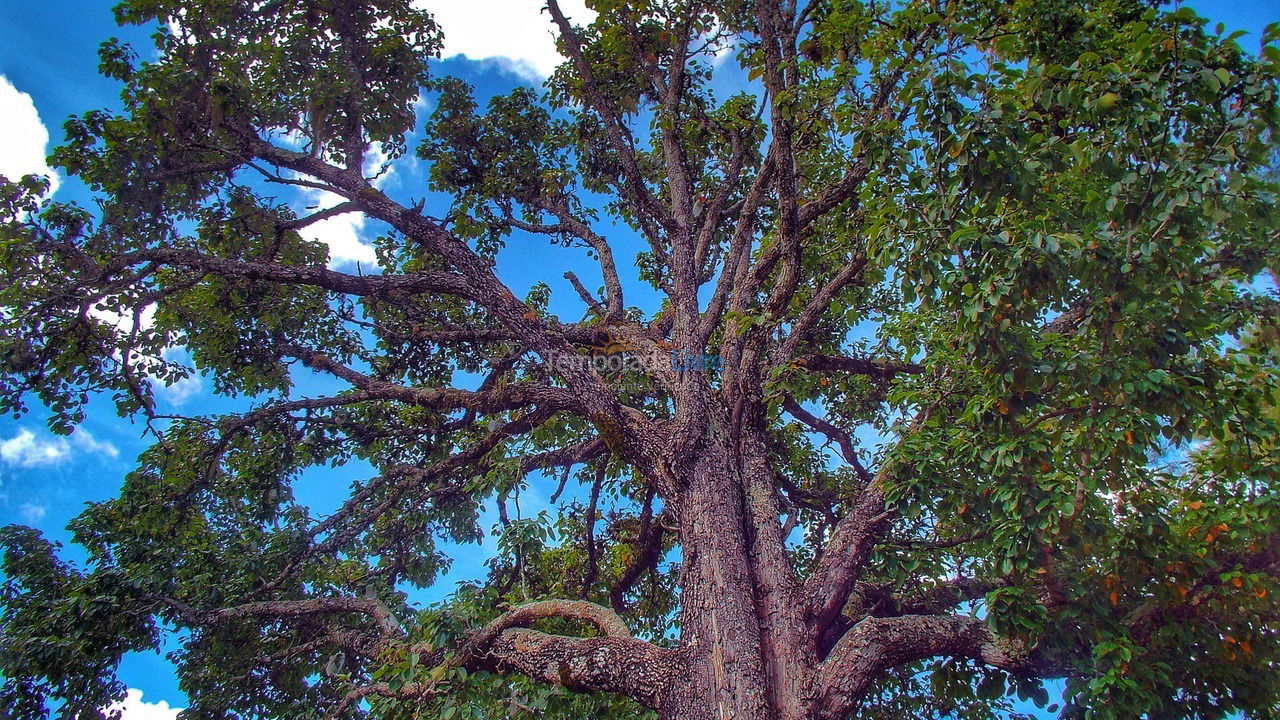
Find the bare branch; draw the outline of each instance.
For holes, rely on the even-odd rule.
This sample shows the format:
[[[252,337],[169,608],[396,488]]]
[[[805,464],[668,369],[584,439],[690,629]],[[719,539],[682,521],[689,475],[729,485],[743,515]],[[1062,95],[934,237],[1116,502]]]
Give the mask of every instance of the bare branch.
[[[836,443],[840,449],[843,458],[858,474],[864,484],[872,483],[872,477],[858,457],[850,435],[831,423],[809,412],[789,394],[784,401],[784,409],[803,423],[826,436],[830,440]]]

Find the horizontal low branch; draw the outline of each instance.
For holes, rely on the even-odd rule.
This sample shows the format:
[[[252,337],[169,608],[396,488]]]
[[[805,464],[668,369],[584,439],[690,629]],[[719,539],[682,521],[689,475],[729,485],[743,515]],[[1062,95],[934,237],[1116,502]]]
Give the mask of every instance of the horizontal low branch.
[[[657,708],[665,692],[680,680],[681,662],[677,653],[633,638],[622,619],[612,609],[589,602],[574,600],[549,600],[525,604],[508,611],[472,636],[449,662],[477,670],[481,669],[504,673],[518,673],[578,692],[604,691],[625,695],[650,708]],[[530,624],[542,619],[558,619],[582,622],[592,626],[600,633],[601,637],[575,637],[545,633],[527,629]]]
[[[649,708],[658,708],[666,692],[682,681],[679,658],[675,652],[636,639],[615,637],[579,638],[548,634],[525,629],[511,629],[496,638],[485,654],[474,663],[474,667],[503,673],[518,673],[577,692],[608,692],[624,695]]]
[[[467,644],[475,648],[472,663],[478,668],[522,674],[576,691],[602,691],[623,694],[651,708],[658,707],[664,692],[678,682],[680,666],[676,653],[633,638],[619,616],[611,609],[585,601],[553,600],[527,604],[509,611],[489,625]],[[548,634],[526,629],[534,621],[547,618],[568,619],[592,624],[604,637],[582,638]]]

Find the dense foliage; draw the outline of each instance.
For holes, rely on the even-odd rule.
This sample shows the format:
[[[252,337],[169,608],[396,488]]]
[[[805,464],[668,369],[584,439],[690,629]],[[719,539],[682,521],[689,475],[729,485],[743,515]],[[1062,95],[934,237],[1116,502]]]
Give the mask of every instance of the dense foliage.
[[[70,119],[55,164],[96,192],[95,209],[44,200],[38,177],[0,184],[0,403],[15,414],[45,407],[53,430],[70,432],[91,397],[108,396],[155,435],[115,499],[90,506],[71,526],[90,561],[75,568],[31,528],[2,529],[5,583],[0,600],[0,705],[10,717],[91,717],[123,693],[113,673],[121,655],[172,638],[189,717],[690,718],[1009,718],[1019,698],[1071,718],[1280,718],[1280,444],[1277,161],[1279,28],[1252,51],[1190,10],[1131,0],[795,1],[594,0],[594,22],[547,9],[566,61],[541,90],[521,88],[482,104],[462,80],[432,74],[441,29],[407,0],[125,0],[120,22],[156,26],[155,54],[105,42],[100,70],[123,85],[123,109]],[[517,299],[495,270],[546,239],[561,246],[581,320],[552,314],[547,283]],[[343,213],[363,213],[377,229],[377,268],[329,267],[326,246],[303,237],[306,226]],[[485,509],[497,509],[496,549],[483,577],[430,608],[409,601],[486,534]],[[179,418],[157,414],[154,392],[197,371],[244,411]],[[315,467],[350,468],[351,497],[335,508],[308,508],[294,494]],[[413,152],[429,176],[430,196],[391,198],[378,179]],[[332,209],[297,212],[299,190],[338,195]],[[532,484],[555,512],[517,512]],[[623,292],[664,298],[652,308],[627,304]]]

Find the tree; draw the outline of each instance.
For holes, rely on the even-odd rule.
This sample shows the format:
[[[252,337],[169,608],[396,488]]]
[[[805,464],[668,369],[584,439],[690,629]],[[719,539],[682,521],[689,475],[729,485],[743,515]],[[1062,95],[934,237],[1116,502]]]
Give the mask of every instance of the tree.
[[[3,184],[3,400],[8,411],[42,403],[63,433],[81,421],[88,397],[106,394],[156,436],[114,501],[91,505],[71,526],[89,561],[78,568],[30,528],[4,529],[3,698],[12,716],[94,716],[122,691],[113,673],[121,655],[172,638],[191,717],[656,717],[671,720],[987,717],[1011,714],[1014,697],[1049,703],[1046,681],[1059,678],[1066,718],[1278,717],[1280,502],[1276,484],[1277,302],[1259,275],[1277,266],[1277,35],[1273,27],[1255,57],[1190,11],[1129,0],[943,2],[596,0],[590,25],[546,5],[565,61],[540,94],[523,88],[480,106],[462,81],[428,74],[441,37],[430,16],[405,0],[127,0],[116,10],[122,23],[159,24],[151,62],[114,40],[102,46],[102,71],[123,83],[124,111],[72,118],[55,163],[98,193],[97,210],[42,200],[38,177]],[[518,299],[495,274],[499,249],[542,237],[565,246],[567,277],[586,310],[577,322],[549,312],[546,284]],[[483,507],[499,508],[501,534],[487,576],[436,607],[416,607],[408,595],[439,577],[451,545],[477,540]],[[378,222],[377,268],[336,269],[300,229],[345,212]],[[196,370],[251,409],[224,415],[162,417],[152,388]],[[376,474],[354,478],[346,503],[318,518],[294,495],[308,468],[364,462]],[[416,152],[446,204],[390,196],[376,180],[420,128]],[[634,237],[638,277],[662,297],[660,306],[632,307],[618,253]],[[745,73],[741,93],[714,92],[713,55],[730,42]],[[507,509],[533,483],[561,505],[533,518]],[[338,195],[337,205],[300,216],[286,202],[298,188]],[[330,395],[299,391],[304,376],[340,387]],[[422,92],[435,107],[424,124],[416,116]],[[172,362],[174,346],[188,349],[193,368]]]

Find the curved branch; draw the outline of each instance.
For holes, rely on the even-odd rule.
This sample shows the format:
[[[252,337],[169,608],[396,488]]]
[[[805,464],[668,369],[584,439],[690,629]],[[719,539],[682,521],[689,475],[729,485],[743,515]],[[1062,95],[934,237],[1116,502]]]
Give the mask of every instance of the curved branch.
[[[1047,678],[1059,676],[1066,670],[1024,644],[992,634],[984,622],[975,618],[950,615],[923,615],[887,618],[869,617],[857,623],[839,640],[819,672],[819,708],[817,717],[823,720],[843,719],[883,671],[929,657],[942,656],[969,658],[1013,673]]]
[[[850,434],[832,423],[811,413],[802,406],[796,399],[789,394],[785,396],[783,408],[790,414],[805,425],[827,437],[831,441],[836,443],[840,449],[843,458],[858,474],[864,484],[869,484],[873,478],[859,459]]]
[[[583,600],[557,599],[531,602],[511,609],[490,623],[472,638],[468,644],[481,649],[507,629],[525,627],[540,619],[558,618],[588,623],[606,637],[627,638],[633,637],[622,618],[610,608]]]
[[[683,667],[682,659],[676,652],[633,638],[621,617],[609,608],[585,601],[558,599],[532,602],[509,610],[469,637],[453,654],[445,656],[438,667],[446,670],[459,667],[508,674],[515,673],[560,686],[575,692],[609,692],[624,695],[651,708],[658,707],[666,691],[678,683]],[[439,692],[439,681],[426,681],[408,685],[396,690],[383,683],[354,688],[341,701],[329,717],[336,717],[354,702],[373,695],[406,698],[431,696]],[[529,624],[546,619],[570,620],[591,625],[600,635],[595,637],[578,637],[550,634],[528,629]],[[439,659],[443,653],[415,645],[412,651],[428,653]]]

